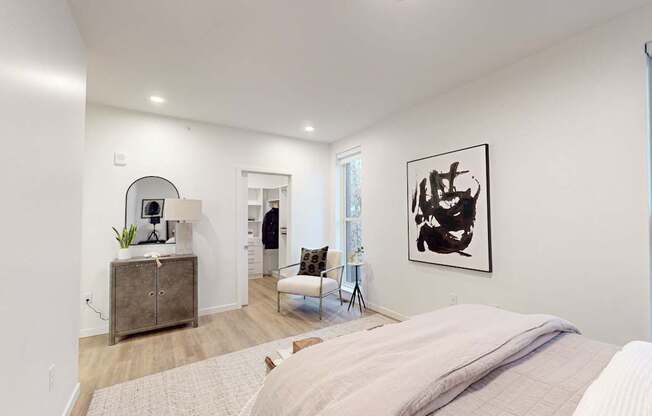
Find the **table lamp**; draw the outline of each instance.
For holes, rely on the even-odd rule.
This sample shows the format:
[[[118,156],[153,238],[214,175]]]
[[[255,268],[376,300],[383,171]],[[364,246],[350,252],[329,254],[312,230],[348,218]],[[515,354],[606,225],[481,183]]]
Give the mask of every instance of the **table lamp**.
[[[192,254],[192,222],[198,222],[201,218],[201,200],[181,199],[167,199],[166,197],[164,207],[164,219],[167,221],[178,221],[176,228],[176,243],[175,254],[179,255]]]

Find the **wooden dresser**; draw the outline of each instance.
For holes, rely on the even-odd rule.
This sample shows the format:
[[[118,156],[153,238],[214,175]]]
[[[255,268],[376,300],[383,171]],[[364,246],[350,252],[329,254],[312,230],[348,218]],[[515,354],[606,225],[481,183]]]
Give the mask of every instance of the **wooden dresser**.
[[[186,323],[192,323],[194,327],[198,327],[197,270],[197,257],[193,255],[171,256],[159,258],[160,267],[154,259],[136,258],[128,260],[116,260],[111,263],[110,292],[109,346],[115,344],[116,337]]]

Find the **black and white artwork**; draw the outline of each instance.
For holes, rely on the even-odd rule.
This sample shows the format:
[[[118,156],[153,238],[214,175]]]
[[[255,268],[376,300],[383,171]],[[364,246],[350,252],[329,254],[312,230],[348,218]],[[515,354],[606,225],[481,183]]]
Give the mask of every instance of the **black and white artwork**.
[[[141,207],[141,218],[154,218],[161,217],[163,213],[164,199],[143,199]]]
[[[408,252],[409,260],[488,272],[492,271],[490,223],[489,178],[488,144],[475,146],[427,157],[407,162],[408,204]]]

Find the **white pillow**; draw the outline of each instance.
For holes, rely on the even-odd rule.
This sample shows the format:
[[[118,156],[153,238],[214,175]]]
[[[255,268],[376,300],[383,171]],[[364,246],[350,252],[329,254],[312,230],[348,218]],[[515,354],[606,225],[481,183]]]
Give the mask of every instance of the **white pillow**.
[[[573,416],[652,416],[652,343],[634,341],[626,345],[621,351],[617,353],[595,381],[589,387],[583,396]]]

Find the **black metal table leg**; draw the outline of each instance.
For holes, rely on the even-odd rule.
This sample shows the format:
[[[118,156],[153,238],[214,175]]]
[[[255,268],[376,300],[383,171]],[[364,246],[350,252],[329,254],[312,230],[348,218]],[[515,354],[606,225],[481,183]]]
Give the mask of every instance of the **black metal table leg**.
[[[351,295],[351,297],[347,311],[348,310],[350,310],[351,306],[354,306],[355,304],[355,287],[354,290]]]
[[[356,297],[357,297],[358,304],[361,315],[363,312],[363,306],[366,310],[366,305],[364,301],[361,289],[359,285],[359,280],[358,271],[360,264],[354,265],[355,269],[355,284],[354,289],[351,295],[351,299],[347,310],[350,310],[351,306],[355,307]]]

